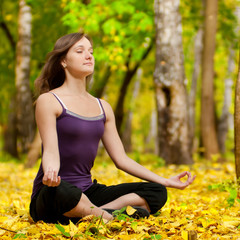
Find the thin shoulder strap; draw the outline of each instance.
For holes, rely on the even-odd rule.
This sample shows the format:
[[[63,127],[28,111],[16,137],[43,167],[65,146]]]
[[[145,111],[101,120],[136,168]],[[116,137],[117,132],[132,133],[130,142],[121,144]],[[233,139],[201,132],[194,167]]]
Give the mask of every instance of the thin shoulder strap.
[[[52,93],[54,95],[64,109],[67,109],[66,105],[62,102],[62,101],[55,93],[51,92],[49,93]]]
[[[105,116],[105,112],[102,104],[99,98],[97,98],[97,99],[102,110],[102,112]]]

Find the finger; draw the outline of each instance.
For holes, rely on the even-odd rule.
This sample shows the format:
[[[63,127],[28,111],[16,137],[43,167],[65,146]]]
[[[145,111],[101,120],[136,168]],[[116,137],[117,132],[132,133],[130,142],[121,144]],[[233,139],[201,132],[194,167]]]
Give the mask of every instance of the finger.
[[[62,177],[58,176],[57,181],[57,185],[55,186],[59,186],[61,182],[61,178]]]
[[[181,173],[177,176],[180,178],[184,177],[185,175],[186,177],[187,171],[185,171]]]
[[[57,171],[55,175],[54,185],[55,187],[60,185],[61,181],[61,177],[59,176],[57,176]]]
[[[196,176],[197,175],[193,176],[193,177],[188,179],[188,185],[193,184],[191,183],[195,180]]]
[[[47,172],[47,174],[46,185],[50,187],[52,186],[53,176],[53,170],[51,169],[50,168]]]
[[[47,185],[48,183],[49,175],[49,171],[46,171],[44,174],[42,182],[43,182],[43,184]]]
[[[47,180],[47,184],[46,185],[50,187],[52,186],[52,174],[50,173],[49,172]]]
[[[53,187],[56,186],[57,182],[58,182],[58,178],[57,173],[56,171],[53,171],[52,185]]]
[[[197,175],[194,175],[191,180],[191,183],[195,180],[196,176]]]
[[[187,177],[188,177],[186,182],[190,182],[192,178],[191,172],[187,172]]]

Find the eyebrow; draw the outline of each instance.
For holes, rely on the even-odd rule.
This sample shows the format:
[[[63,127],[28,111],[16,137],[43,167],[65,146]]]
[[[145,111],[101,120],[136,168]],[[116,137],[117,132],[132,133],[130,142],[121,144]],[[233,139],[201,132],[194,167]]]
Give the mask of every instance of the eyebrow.
[[[84,48],[84,46],[82,45],[77,45],[74,49],[80,48]],[[93,49],[92,45],[91,47],[87,48],[89,49]]]

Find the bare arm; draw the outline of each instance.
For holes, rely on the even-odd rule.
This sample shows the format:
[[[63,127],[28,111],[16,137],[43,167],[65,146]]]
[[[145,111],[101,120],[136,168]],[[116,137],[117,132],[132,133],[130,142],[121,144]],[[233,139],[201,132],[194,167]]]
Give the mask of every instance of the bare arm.
[[[56,118],[60,110],[61,112],[61,107],[57,103],[54,98],[51,94],[47,93],[41,95],[38,99],[36,105],[36,113],[35,111],[37,125],[39,130],[43,145],[43,150],[44,148],[42,159],[42,164],[44,175],[42,182],[48,186],[58,186],[61,180],[58,174],[60,167],[60,163],[58,146],[58,142],[56,128]]]
[[[159,183],[167,187],[171,187],[181,189],[183,189],[189,185],[195,180],[195,175],[192,179],[190,172],[184,172],[174,177],[167,179],[156,174],[147,169],[133,160],[127,156],[122,143],[118,134],[115,123],[115,119],[114,114],[110,105],[106,102],[102,100],[106,114],[106,118],[105,129],[104,134],[102,138],[103,143],[109,155],[115,164],[117,168],[118,168],[134,176],[147,181]],[[180,179],[185,176],[187,174],[188,178],[186,182],[182,182]]]

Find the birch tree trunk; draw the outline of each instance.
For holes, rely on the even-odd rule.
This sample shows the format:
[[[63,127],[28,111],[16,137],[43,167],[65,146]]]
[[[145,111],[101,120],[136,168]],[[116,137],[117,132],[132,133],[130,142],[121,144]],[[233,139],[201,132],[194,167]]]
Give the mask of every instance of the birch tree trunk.
[[[149,133],[148,134],[145,141],[145,152],[146,150],[148,153],[149,149],[147,148],[146,148],[148,144],[149,144],[152,140],[154,144],[153,147],[154,150],[151,152],[154,152],[154,154],[159,155],[159,148],[157,132],[157,113],[155,109],[153,111],[152,109],[151,117]]]
[[[222,111],[222,114],[218,124],[218,141],[221,153],[225,153],[225,144],[227,136],[229,129],[233,130],[234,121],[233,116],[230,112],[229,110],[232,100],[232,88],[233,82],[232,75],[234,71],[235,67],[235,52],[234,47],[235,43],[237,46],[237,39],[235,39],[235,40],[230,47],[229,51],[228,68],[227,75],[225,79],[224,103]],[[235,15],[238,23],[235,29],[236,34],[239,32],[240,28],[239,24],[240,22],[240,7],[237,7],[235,11]]]
[[[204,155],[206,159],[211,159],[211,156],[219,153],[219,148],[217,139],[216,124],[214,110],[214,89],[213,91],[214,83],[214,59],[215,45],[215,41],[217,26],[217,18],[218,4],[218,0],[206,0],[205,16],[204,31],[203,48],[202,71],[202,78],[201,101],[201,118],[200,120],[202,141],[204,149]]]
[[[200,74],[200,70],[202,57],[202,53],[203,43],[202,44],[203,36],[203,28],[201,25],[195,37],[195,41],[194,52],[195,53],[194,60],[194,67],[193,71],[191,87],[188,99],[189,105],[189,112],[188,110],[189,116],[189,135],[190,149],[192,153],[194,152],[194,148],[195,128],[195,112],[196,100],[197,86],[197,82]]]
[[[26,152],[30,143],[33,139],[35,131],[34,116],[32,99],[32,95],[29,82],[30,66],[31,42],[31,21],[32,17],[31,12],[31,8],[26,4],[25,0],[19,0],[19,6],[18,29],[18,37],[16,58],[17,60],[15,72],[16,72],[16,77],[15,81],[16,89],[17,97],[16,95],[17,103],[17,126],[19,142],[20,147],[22,152]]]
[[[228,65],[227,77],[225,79],[224,101],[222,112],[220,119],[218,123],[218,140],[219,146],[221,153],[225,153],[225,143],[227,136],[228,130],[231,125],[232,116],[229,110],[232,100],[232,92],[233,80],[231,76],[234,70],[235,66],[235,51],[231,47],[229,56]]]
[[[179,12],[179,0],[155,0],[154,4],[155,14],[156,38],[156,63],[154,75],[154,80],[156,92],[157,109],[158,117],[158,139],[160,155],[166,162],[168,164],[190,164],[193,162],[191,156],[189,146],[189,133],[188,124],[187,101],[187,93],[184,80],[185,80],[184,64],[182,44],[182,33],[181,16]]]
[[[127,114],[126,119],[125,128],[122,135],[122,139],[124,147],[126,151],[127,152],[131,152],[132,148],[132,142],[131,138],[132,132],[132,118],[133,114],[132,107],[131,107]],[[140,83],[142,75],[142,70],[140,67],[137,71],[136,76],[136,80],[134,84],[133,93],[131,99],[131,103],[130,101],[131,106],[133,105],[135,100],[136,99],[139,92],[140,87]]]

